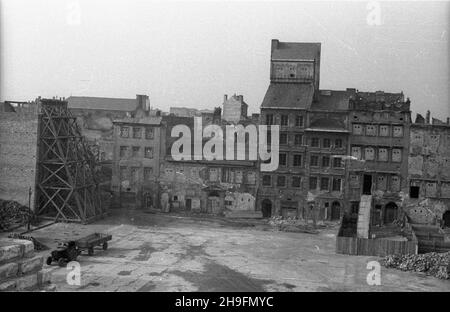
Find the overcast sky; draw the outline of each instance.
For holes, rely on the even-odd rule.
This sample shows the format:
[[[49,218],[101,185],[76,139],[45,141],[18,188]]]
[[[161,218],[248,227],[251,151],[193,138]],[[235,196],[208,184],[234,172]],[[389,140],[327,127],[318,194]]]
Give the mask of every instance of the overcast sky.
[[[242,93],[252,112],[257,112],[269,84],[270,41],[275,38],[281,41],[322,43],[320,89],[336,89],[355,88],[365,91],[403,92],[412,99],[412,111],[423,113],[429,108],[434,116],[443,119],[450,115],[449,92],[449,34],[450,2],[379,2],[380,14],[376,16],[376,4],[365,2],[215,2],[153,2],[132,0],[122,1],[0,0],[1,6],[1,100],[31,100],[40,95],[44,97],[73,95],[134,98],[136,94],[149,94],[152,105],[166,111],[172,106],[211,108],[222,104],[224,94]]]

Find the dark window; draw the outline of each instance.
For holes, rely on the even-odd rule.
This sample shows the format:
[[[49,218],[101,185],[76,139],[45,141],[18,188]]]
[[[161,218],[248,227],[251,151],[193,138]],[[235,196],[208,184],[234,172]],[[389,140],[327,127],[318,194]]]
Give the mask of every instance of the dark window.
[[[139,127],[133,127],[133,138],[141,138],[142,136],[141,128]]]
[[[287,154],[285,153],[280,153],[279,156],[279,165],[282,166],[286,166],[287,164]]]
[[[340,168],[342,166],[342,162],[341,158],[337,157],[336,157],[334,158],[333,159],[333,167],[336,168]]]
[[[323,156],[322,159],[322,167],[329,167],[330,165],[330,157],[328,156]]]
[[[271,176],[269,175],[264,175],[263,178],[263,186],[271,186]]]
[[[342,179],[338,178],[334,178],[333,181],[332,190],[335,191],[341,191],[341,187]]]
[[[292,186],[293,188],[297,188],[301,187],[301,177],[297,176],[293,176],[292,179]]]
[[[145,130],[145,135],[146,139],[153,139],[154,137],[154,129],[150,127],[147,127]]]
[[[285,187],[286,185],[286,176],[278,176],[277,179],[277,186],[281,187]]]
[[[303,116],[299,115],[297,117],[296,115],[296,120],[295,125],[298,127],[303,127]]]
[[[296,167],[301,167],[302,163],[302,155],[299,155],[297,154],[293,156],[293,166]]]
[[[359,202],[351,202],[351,213],[354,214],[358,214],[359,210]]]
[[[325,177],[322,177],[321,180],[320,185],[320,189],[323,190],[329,190],[329,178]]]
[[[317,166],[319,165],[318,161],[319,163],[319,157],[316,155],[311,155],[310,158],[310,166]]]
[[[317,189],[317,177],[310,177],[309,180],[309,188],[310,190],[314,190]]]
[[[419,198],[420,188],[419,186],[411,186],[410,189],[410,198]]]
[[[123,158],[127,156],[127,149],[129,149],[125,146],[120,146],[120,158]]]
[[[342,144],[342,139],[336,139],[335,142],[335,148],[342,148],[343,144],[342,146],[343,142]]]
[[[151,147],[146,147],[145,150],[145,158],[151,158],[149,159],[153,158],[153,148]]]
[[[271,114],[267,114],[266,117],[266,125],[272,125],[273,123],[273,115]]]
[[[330,139],[325,138],[324,140],[323,138],[323,148],[329,148],[331,147],[331,143]]]
[[[312,138],[311,141],[311,147],[319,147],[319,138]]]
[[[146,181],[150,180],[150,179],[153,175],[153,168],[151,167],[145,167],[144,170],[144,178]]]
[[[287,144],[287,133],[283,132],[281,133],[280,134],[280,138],[279,143],[282,144]]]
[[[299,146],[302,145],[303,137],[301,134],[296,134],[294,138],[295,138],[295,145]]]
[[[288,126],[288,115],[281,115],[281,126]]]
[[[138,146],[133,146],[132,149],[132,153],[133,157],[139,157],[140,147]]]

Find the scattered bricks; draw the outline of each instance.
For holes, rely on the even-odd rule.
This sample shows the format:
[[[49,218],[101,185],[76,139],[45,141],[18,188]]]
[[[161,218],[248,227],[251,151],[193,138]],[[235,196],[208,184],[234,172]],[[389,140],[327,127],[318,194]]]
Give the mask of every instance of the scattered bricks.
[[[52,274],[50,269],[44,269],[38,272],[38,285],[41,287],[51,283],[51,280]]]
[[[5,281],[7,282],[0,283],[0,292],[3,291],[12,291],[16,290],[16,282],[15,280],[11,280],[9,281]]]
[[[11,240],[6,239],[1,241],[0,242],[0,263],[4,263],[8,261],[22,257],[23,254],[22,251],[23,250],[21,245],[12,243]]]
[[[37,287],[38,285],[38,276],[36,272],[35,274],[27,275],[22,277],[15,280],[16,282],[16,289],[20,291],[23,290],[30,290]]]
[[[37,257],[29,258],[24,258],[19,264],[19,274],[27,274],[32,272],[36,272],[42,269],[43,265],[43,257],[41,256],[35,256]]]
[[[9,278],[17,276],[19,267],[20,266],[16,263],[8,263],[1,266],[0,267],[0,281],[3,281]]]

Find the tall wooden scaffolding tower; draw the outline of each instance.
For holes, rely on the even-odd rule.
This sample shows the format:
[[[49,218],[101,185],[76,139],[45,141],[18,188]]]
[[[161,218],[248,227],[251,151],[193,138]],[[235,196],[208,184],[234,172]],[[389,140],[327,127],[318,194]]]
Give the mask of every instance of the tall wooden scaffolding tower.
[[[95,169],[95,157],[86,143],[76,122],[76,118],[69,111],[67,101],[51,99],[39,99],[40,108],[38,128],[38,168],[36,188],[36,215],[43,219],[50,219],[55,221],[87,223],[104,214],[101,203],[99,185],[96,178]]]

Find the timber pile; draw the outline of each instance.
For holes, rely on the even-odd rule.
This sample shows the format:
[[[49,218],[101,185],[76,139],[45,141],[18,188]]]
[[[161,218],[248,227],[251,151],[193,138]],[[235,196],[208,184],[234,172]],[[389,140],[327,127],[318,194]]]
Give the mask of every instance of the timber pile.
[[[33,216],[33,212],[27,207],[22,205],[15,201],[11,201],[5,200],[0,199],[0,231],[6,231],[15,227],[26,224],[31,217]]]
[[[399,269],[403,271],[408,271],[423,272],[429,275],[442,279],[450,279],[450,252],[442,253],[431,252],[431,253],[420,254],[414,255],[415,254],[405,255],[390,255],[386,257],[381,261],[383,265],[388,268],[395,268]]]

